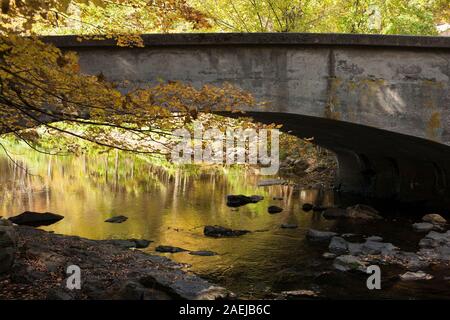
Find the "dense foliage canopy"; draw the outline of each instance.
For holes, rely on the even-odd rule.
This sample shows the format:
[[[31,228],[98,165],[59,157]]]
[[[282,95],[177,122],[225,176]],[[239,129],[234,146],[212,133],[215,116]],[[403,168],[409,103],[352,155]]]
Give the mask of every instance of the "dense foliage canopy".
[[[196,7],[201,8],[213,22],[215,30],[250,32],[323,32],[356,33],[407,34],[432,35],[437,33],[435,24],[448,21],[450,14],[450,5],[449,0],[297,0],[194,0]]]

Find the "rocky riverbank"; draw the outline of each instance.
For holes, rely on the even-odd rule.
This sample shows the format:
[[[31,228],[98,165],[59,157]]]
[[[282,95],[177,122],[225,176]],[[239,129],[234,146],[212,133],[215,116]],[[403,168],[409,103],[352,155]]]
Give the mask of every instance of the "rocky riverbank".
[[[0,299],[134,299],[225,299],[235,297],[232,293],[221,287],[215,286],[197,276],[182,270],[183,266],[164,257],[152,255],[123,246],[120,241],[92,240],[78,237],[55,234],[30,227],[12,225],[9,221],[0,219]],[[81,289],[68,290],[66,286],[68,276],[67,269],[71,265],[77,265],[81,271]]]
[[[358,235],[352,234],[339,234],[335,232],[308,229],[307,238],[311,241],[328,242],[328,251],[323,253],[323,258],[333,260],[332,264],[335,269],[341,271],[360,271],[365,273],[368,265],[396,265],[401,267],[404,273],[398,275],[398,279],[405,281],[433,279],[433,275],[426,273],[422,270],[430,270],[433,265],[446,268],[450,267],[450,231],[446,219],[438,214],[428,214],[422,217],[422,222],[417,222],[412,225],[411,232],[429,232],[419,241],[417,252],[405,251],[389,242],[383,242],[383,238],[379,236],[368,236],[358,240]],[[341,209],[335,209],[329,212],[325,211],[324,216],[340,219],[362,220],[368,223],[374,220],[382,219],[376,210],[368,206],[356,205],[345,210]],[[428,227],[421,229],[416,226],[420,224]],[[355,237],[354,241],[347,240]]]

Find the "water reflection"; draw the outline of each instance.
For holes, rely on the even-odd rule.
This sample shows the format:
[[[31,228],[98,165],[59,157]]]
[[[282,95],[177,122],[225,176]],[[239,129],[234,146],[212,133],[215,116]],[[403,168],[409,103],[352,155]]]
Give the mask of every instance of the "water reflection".
[[[328,229],[374,235],[381,229],[380,225],[363,226],[324,220],[319,213],[301,211],[301,205],[306,202],[326,206],[332,205],[334,201],[333,193],[314,190],[295,190],[290,184],[257,188],[257,182],[264,177],[256,176],[249,171],[226,168],[204,172],[193,169],[186,170],[162,169],[154,166],[145,158],[138,156],[125,156],[119,153],[77,157],[55,157],[21,149],[15,151],[16,165],[4,157],[0,157],[0,216],[12,216],[27,210],[43,212],[48,211],[64,215],[64,219],[56,224],[45,228],[59,233],[80,236],[95,239],[120,238],[143,238],[155,241],[147,250],[153,253],[154,247],[161,244],[181,247],[191,250],[209,250],[217,252],[218,256],[206,257],[194,256],[184,253],[173,254],[170,258],[192,265],[191,270],[247,297],[262,297],[268,291],[275,291],[314,288],[318,283],[329,296],[340,297],[363,297],[384,295],[403,296],[416,285],[402,285],[395,290],[381,293],[367,292],[364,278],[326,279],[321,285],[320,280],[330,267],[320,255],[326,250],[326,245],[313,245],[304,239],[307,228]],[[204,226],[215,224],[237,229],[248,229],[256,232],[237,238],[219,239],[206,238],[202,232]],[[263,195],[264,201],[242,207],[235,211],[225,206],[227,194]],[[129,219],[123,224],[110,224],[103,221],[112,215],[126,215]],[[267,207],[272,204],[284,207],[283,212],[273,215],[267,214]],[[397,235],[404,235],[396,230],[387,235],[387,240],[399,245]],[[298,229],[280,229],[282,223],[298,224]],[[21,167],[26,168],[32,175],[26,173]],[[386,227],[395,228],[395,222]],[[281,196],[283,200],[272,200]]]

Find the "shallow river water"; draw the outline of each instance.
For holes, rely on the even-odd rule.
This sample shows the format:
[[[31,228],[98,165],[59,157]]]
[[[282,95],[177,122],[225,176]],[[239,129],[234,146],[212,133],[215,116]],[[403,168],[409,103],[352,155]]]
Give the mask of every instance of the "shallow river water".
[[[170,258],[187,265],[187,269],[235,292],[244,298],[271,298],[271,294],[286,290],[311,289],[328,298],[400,298],[404,299],[427,298],[450,298],[450,271],[437,268],[424,270],[436,276],[432,281],[404,282],[390,278],[406,271],[398,267],[382,266],[382,290],[368,290],[366,286],[367,275],[344,273],[333,270],[332,261],[321,258],[328,245],[308,242],[304,237],[308,228],[369,236],[378,235],[404,250],[416,250],[418,242],[423,235],[412,232],[411,225],[418,218],[405,212],[390,212],[386,220],[367,223],[327,220],[319,213],[302,211],[302,204],[316,202],[325,206],[339,204],[339,198],[331,192],[320,192],[316,190],[296,190],[291,186],[257,187],[257,181],[268,178],[255,175],[249,171],[233,169],[213,170],[201,173],[194,170],[158,169],[141,158],[114,154],[88,157],[53,157],[26,150],[13,154],[19,165],[29,170],[30,175],[5,157],[0,158],[0,216],[12,216],[27,210],[41,212],[48,211],[64,215],[64,220],[43,229],[59,233],[95,239],[116,239],[142,238],[155,241],[145,250],[152,254],[156,245],[170,245],[192,250],[211,250],[219,254],[211,257],[194,256],[187,253],[167,254]],[[240,237],[216,239],[205,237],[202,230],[205,225],[219,225],[236,229],[256,231]],[[256,204],[250,204],[234,210],[226,206],[227,194],[262,195],[264,200]],[[129,219],[121,224],[110,224],[103,221],[114,215],[126,215]],[[284,208],[283,212],[272,215],[267,213],[268,205],[276,205]],[[281,229],[281,223],[297,223],[298,229]],[[272,200],[281,196],[284,200]]]

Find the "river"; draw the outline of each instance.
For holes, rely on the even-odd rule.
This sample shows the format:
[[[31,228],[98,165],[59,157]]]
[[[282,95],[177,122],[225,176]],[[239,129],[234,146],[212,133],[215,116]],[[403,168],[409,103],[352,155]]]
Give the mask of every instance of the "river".
[[[323,258],[322,254],[327,251],[326,244],[311,243],[304,238],[308,228],[369,236],[378,235],[404,250],[416,250],[418,241],[424,236],[411,231],[411,223],[418,219],[405,212],[390,212],[386,220],[367,223],[355,223],[324,219],[319,212],[303,212],[302,204],[318,201],[325,206],[337,205],[341,200],[330,191],[297,190],[291,185],[280,185],[258,188],[257,181],[268,178],[259,176],[246,169],[224,168],[207,170],[164,168],[157,167],[143,157],[118,154],[87,156],[49,156],[27,149],[16,149],[10,154],[17,160],[15,165],[5,156],[0,157],[0,216],[12,216],[27,210],[42,212],[47,211],[64,215],[64,220],[42,229],[58,233],[96,239],[117,239],[140,238],[154,241],[145,251],[156,255],[154,248],[159,245],[177,246],[190,250],[209,250],[219,253],[215,256],[194,256],[187,253],[165,254],[172,259],[185,264],[187,269],[213,282],[226,287],[244,298],[270,298],[281,291],[303,289],[314,290],[328,298],[403,298],[450,298],[449,271],[435,268],[430,272],[436,277],[432,280],[416,282],[384,281],[382,290],[367,290],[366,275],[337,272],[333,270],[332,261]],[[219,225],[237,229],[256,231],[240,237],[216,239],[205,237],[202,230],[205,225]],[[236,210],[226,206],[226,196],[230,194],[261,195],[265,199],[257,204],[249,204]],[[382,266],[382,278],[386,280],[405,271],[398,267]],[[129,219],[121,224],[110,224],[103,221],[113,215],[125,215]],[[272,215],[267,213],[268,205],[276,205],[285,209],[280,213]],[[298,229],[281,229],[281,223],[298,224]],[[274,197],[284,198],[277,201]]]

